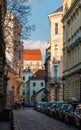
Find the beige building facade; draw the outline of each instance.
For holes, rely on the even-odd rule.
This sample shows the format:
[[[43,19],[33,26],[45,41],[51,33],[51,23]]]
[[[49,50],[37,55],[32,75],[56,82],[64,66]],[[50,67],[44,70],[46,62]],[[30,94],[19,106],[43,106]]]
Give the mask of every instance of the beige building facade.
[[[12,106],[15,101],[19,101],[20,99],[20,86],[23,80],[22,74],[23,66],[23,42],[20,41],[20,36],[22,27],[19,20],[17,18],[11,11],[7,10],[7,12],[5,22],[5,34],[6,50],[6,62],[5,71],[7,74],[7,76],[9,79],[6,85],[7,87],[7,98],[6,102],[7,101],[6,105],[9,107],[11,104]],[[11,100],[11,101],[8,100],[12,99]]]
[[[35,73],[37,70],[42,69],[42,56],[41,51],[38,47],[37,49],[24,49],[23,52],[23,70],[27,69],[25,68],[30,68],[33,73]]]
[[[81,80],[80,76],[81,70],[80,72],[81,68],[81,0],[63,0],[63,20],[62,18],[63,26],[63,72],[65,81],[64,88],[64,96],[65,100],[70,100],[72,98],[76,98],[81,101]]]
[[[50,39],[50,57],[49,57],[50,59],[46,61],[50,61],[48,67],[49,68],[48,71],[49,71],[48,74],[48,81],[47,88],[49,92],[47,93],[49,93],[48,96],[48,100],[51,101],[63,100],[63,87],[61,79],[62,78],[62,74],[63,68],[62,70],[63,65],[63,61],[62,60],[63,56],[62,52],[63,44],[63,33],[62,24],[61,20],[63,15],[63,7],[61,7],[59,8],[52,13],[48,15],[48,16],[50,23],[51,41]],[[49,48],[48,49],[49,51]]]

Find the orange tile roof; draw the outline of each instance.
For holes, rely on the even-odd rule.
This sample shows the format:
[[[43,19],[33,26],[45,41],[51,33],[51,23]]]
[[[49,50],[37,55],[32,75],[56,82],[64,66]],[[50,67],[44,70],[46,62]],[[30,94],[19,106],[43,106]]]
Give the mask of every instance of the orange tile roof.
[[[42,57],[40,49],[24,49],[23,52],[23,60],[42,60]]]

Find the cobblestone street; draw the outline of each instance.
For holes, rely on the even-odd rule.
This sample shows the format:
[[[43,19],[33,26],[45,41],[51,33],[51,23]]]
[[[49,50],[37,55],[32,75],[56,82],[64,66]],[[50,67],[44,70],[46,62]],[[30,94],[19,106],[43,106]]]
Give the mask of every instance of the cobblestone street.
[[[18,110],[14,111],[14,115],[16,126],[15,130],[77,130],[75,127],[67,125],[64,123],[54,119],[42,113],[36,111],[31,108],[26,109],[28,110]]]

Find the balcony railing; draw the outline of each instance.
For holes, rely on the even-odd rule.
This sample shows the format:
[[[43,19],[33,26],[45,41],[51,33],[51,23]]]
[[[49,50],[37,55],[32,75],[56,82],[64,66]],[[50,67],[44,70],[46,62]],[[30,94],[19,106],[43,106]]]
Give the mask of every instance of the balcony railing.
[[[60,84],[61,80],[61,78],[59,77],[47,77],[46,75],[45,79],[47,83],[51,85]]]
[[[61,82],[61,78],[59,77],[46,77],[47,79],[46,84],[47,82],[47,86],[48,88],[53,87],[60,87]]]
[[[60,83],[60,77],[48,77],[48,82],[51,83]]]

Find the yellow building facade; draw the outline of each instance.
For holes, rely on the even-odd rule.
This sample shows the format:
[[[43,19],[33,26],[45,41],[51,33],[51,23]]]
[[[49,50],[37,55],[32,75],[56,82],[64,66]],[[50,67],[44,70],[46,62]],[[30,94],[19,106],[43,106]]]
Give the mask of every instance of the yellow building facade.
[[[70,100],[72,98],[76,98],[80,100],[81,102],[81,80],[80,76],[81,62],[81,0],[63,0],[63,16],[62,20],[63,24],[63,71],[65,80],[64,89],[64,96],[65,100]]]
[[[5,68],[7,68],[6,73],[7,71],[7,76],[9,79],[6,86],[7,86],[7,95],[8,93],[7,97],[8,95],[7,99],[6,104],[8,107],[16,101],[19,102],[20,100],[20,86],[23,81],[22,73],[23,67],[23,42],[20,41],[20,37],[22,26],[20,22],[17,18],[11,11],[7,10],[7,12],[5,20],[5,27],[6,25],[5,31],[5,35],[6,49],[5,54],[6,52],[6,64]]]
[[[16,83],[16,75],[17,75],[16,71],[14,71],[7,63],[5,67],[5,72],[6,76],[8,79],[9,80],[5,82],[5,94],[6,102],[5,107],[9,108],[12,107],[13,103],[14,104],[16,93],[15,95],[15,90],[17,86]]]

